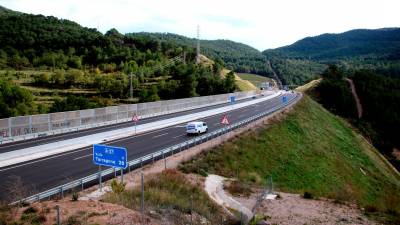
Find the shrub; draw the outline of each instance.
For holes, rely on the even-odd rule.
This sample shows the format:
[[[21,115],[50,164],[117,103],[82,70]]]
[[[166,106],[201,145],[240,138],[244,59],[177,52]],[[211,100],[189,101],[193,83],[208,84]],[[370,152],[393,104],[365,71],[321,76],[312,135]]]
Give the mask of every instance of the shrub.
[[[252,192],[250,187],[249,186],[238,181],[237,181],[226,182],[228,183],[223,187],[228,190],[229,193],[235,196],[242,196],[249,197]]]
[[[126,184],[122,182],[119,182],[114,179],[111,183],[111,186],[113,193],[119,194],[125,191],[125,186]]]
[[[305,191],[303,195],[303,198],[306,199],[313,199],[314,198],[312,194],[313,193],[311,193],[307,191]]]
[[[72,195],[72,201],[77,201],[79,197],[79,196],[78,192],[73,192]]]

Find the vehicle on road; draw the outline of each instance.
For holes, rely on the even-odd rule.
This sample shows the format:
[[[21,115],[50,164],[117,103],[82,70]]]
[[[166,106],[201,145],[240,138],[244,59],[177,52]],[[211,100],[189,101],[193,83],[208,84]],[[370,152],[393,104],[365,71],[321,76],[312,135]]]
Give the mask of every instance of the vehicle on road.
[[[201,121],[194,121],[196,122],[191,122],[187,124],[186,129],[186,131],[187,135],[198,134],[204,133],[208,131],[208,127],[206,123]]]

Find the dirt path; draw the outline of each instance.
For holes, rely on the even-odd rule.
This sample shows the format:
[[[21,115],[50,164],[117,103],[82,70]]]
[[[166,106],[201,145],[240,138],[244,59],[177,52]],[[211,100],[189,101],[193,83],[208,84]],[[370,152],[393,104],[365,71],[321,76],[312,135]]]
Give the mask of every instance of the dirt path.
[[[226,178],[216,175],[208,175],[205,181],[205,189],[211,199],[212,199],[217,203],[226,209],[230,208],[243,213],[245,216],[245,221],[247,222],[253,217],[253,213],[246,207],[225,192],[223,188],[223,182]]]
[[[275,79],[274,80],[278,82],[278,88],[281,89],[283,88],[281,80],[280,80],[278,75],[276,73],[272,66],[270,61],[268,59],[266,62],[267,65],[271,70]]]
[[[299,194],[279,193],[282,198],[275,200],[264,200],[261,205],[261,207],[257,210],[257,214],[265,215],[268,219],[267,220],[268,224],[293,225],[313,224],[314,225],[318,224],[329,225],[343,224],[358,225],[375,225],[376,223],[370,220],[354,205],[347,205],[334,203],[332,200],[322,199],[319,200],[307,199],[302,198]]]
[[[362,116],[363,111],[361,103],[356,91],[355,86],[352,80],[347,78],[344,79],[349,82],[351,89],[352,94],[356,102],[357,110],[358,114],[358,118],[361,118]]]

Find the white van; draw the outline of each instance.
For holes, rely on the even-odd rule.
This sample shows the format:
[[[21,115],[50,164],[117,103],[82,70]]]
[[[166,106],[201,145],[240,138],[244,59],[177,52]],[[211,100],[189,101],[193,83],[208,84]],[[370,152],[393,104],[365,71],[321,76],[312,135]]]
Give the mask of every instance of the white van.
[[[208,127],[206,123],[204,122],[198,121],[194,121],[196,122],[191,122],[187,124],[186,129],[186,131],[188,135],[193,134],[199,134],[204,133],[208,131]]]

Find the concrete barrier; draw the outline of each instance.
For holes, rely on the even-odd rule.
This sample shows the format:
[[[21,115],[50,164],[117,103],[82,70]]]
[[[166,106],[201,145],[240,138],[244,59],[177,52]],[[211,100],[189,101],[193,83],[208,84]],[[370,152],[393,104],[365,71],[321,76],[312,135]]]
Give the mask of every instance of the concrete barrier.
[[[61,133],[65,133],[73,131],[129,121],[135,114],[142,118],[146,118],[183,111],[229,102],[230,96],[235,96],[237,100],[249,98],[257,94],[256,90],[255,91],[239,92],[217,95],[162,101],[105,107],[101,108],[82,110],[35,115],[14,117],[4,119],[0,119],[0,144],[5,143]]]

